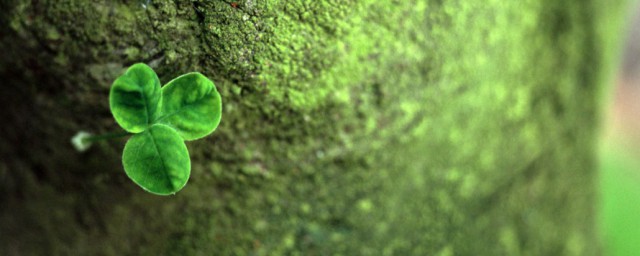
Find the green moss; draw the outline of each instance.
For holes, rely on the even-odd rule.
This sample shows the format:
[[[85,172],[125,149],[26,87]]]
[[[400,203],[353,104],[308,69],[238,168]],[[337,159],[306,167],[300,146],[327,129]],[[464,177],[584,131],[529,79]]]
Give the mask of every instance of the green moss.
[[[90,234],[86,240],[55,240],[63,231],[52,228],[43,233],[44,247],[61,253],[82,251],[112,254],[197,254],[210,251],[220,255],[429,255],[598,254],[598,245],[593,223],[593,139],[599,87],[611,53],[602,49],[613,44],[597,21],[620,9],[622,4],[602,10],[603,1],[472,1],[264,1],[246,0],[234,5],[221,1],[154,1],[145,8],[140,2],[100,4],[61,1],[49,9],[21,3],[12,14],[12,30],[36,32],[22,36],[28,40],[44,39],[45,46],[89,72],[67,77],[67,63],[50,67],[58,85],[72,93],[81,88],[80,96],[70,98],[78,105],[94,106],[81,113],[90,121],[106,97],[110,82],[127,60],[148,61],[163,79],[197,69],[215,80],[225,104],[222,122],[213,137],[189,144],[193,164],[190,184],[175,197],[158,199],[123,183],[96,182],[105,188],[91,193],[103,201],[53,205],[65,215],[75,204],[81,217],[100,208],[100,231],[93,225],[73,227],[72,238]],[[101,194],[115,193],[117,200],[107,208]],[[32,217],[55,227],[55,217]],[[61,40],[53,43],[50,31],[58,31]],[[63,117],[78,124],[82,117]],[[30,199],[40,203],[45,198],[35,195]],[[107,152],[89,156],[101,160]],[[72,193],[84,193],[92,187],[78,189]],[[29,203],[16,203],[16,207],[31,207]],[[50,168],[61,168],[60,158]],[[34,21],[20,21],[32,14]],[[89,125],[104,127],[106,121]],[[41,62],[54,58],[44,54]],[[109,145],[105,152],[122,145]]]

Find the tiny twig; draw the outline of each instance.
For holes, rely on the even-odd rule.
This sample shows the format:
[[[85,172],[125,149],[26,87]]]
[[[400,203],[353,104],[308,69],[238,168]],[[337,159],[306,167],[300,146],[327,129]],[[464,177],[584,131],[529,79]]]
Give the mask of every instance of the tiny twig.
[[[90,135],[82,139],[82,142],[88,143],[97,141],[104,140],[119,138],[129,135],[133,134],[125,131],[121,131],[123,132],[117,132],[107,133],[99,135]]]

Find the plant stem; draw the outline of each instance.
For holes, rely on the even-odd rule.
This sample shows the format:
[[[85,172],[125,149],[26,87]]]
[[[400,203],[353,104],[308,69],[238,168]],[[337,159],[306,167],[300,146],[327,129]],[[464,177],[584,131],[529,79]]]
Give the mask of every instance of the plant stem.
[[[88,137],[82,139],[82,141],[86,143],[89,142],[93,142],[103,140],[113,139],[122,137],[133,134],[125,131],[121,131],[123,132],[117,132],[107,133],[99,135],[92,135]]]

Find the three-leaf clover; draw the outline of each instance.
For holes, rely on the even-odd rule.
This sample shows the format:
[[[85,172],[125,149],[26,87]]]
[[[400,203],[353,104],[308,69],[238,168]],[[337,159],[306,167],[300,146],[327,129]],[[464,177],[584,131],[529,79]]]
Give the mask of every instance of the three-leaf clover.
[[[220,122],[222,109],[221,98],[213,82],[198,72],[187,73],[172,80],[162,87],[156,73],[148,66],[142,63],[130,66],[125,74],[116,79],[111,87],[109,99],[111,111],[117,123],[125,130],[133,135],[126,144],[123,152],[122,161],[126,173],[134,182],[147,191],[159,195],[173,194],[184,187],[190,177],[190,160],[188,151],[184,141],[198,139],[208,135],[214,131]]]

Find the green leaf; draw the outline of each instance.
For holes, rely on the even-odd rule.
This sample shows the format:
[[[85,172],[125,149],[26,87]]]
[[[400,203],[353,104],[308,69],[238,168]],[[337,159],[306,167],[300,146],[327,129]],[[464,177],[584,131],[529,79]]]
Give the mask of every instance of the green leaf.
[[[160,110],[159,106],[162,96],[159,78],[153,70],[144,63],[138,63],[133,65],[121,76],[115,80],[111,88],[109,99],[111,111],[117,123],[125,130],[132,133],[138,133],[143,131],[152,124],[154,120],[158,117]]]
[[[189,178],[190,172],[190,160],[186,145],[178,133],[172,128],[168,126],[159,124],[155,124],[145,131],[132,136],[125,146],[122,159],[124,168],[127,175],[137,184],[144,189],[152,193],[160,195],[166,195],[173,194],[183,188],[186,184]]]
[[[179,134],[186,140],[193,140],[201,138],[213,132],[220,122],[222,109],[221,98],[213,82],[198,72],[193,72],[177,77],[171,81],[162,88],[162,115],[156,122],[166,124],[176,129]]]

